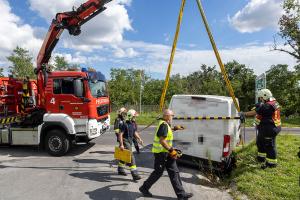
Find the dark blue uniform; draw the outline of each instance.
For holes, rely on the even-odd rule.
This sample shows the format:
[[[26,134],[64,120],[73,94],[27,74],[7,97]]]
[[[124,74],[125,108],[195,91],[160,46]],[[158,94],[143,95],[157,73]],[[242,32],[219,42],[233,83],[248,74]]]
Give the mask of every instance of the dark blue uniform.
[[[126,121],[126,123],[123,123],[120,127],[120,132],[123,133],[123,140],[124,148],[129,150],[132,151],[132,147],[135,131],[136,133],[136,126],[135,122],[130,121]],[[127,164],[132,170],[136,169],[136,164],[135,159],[132,153],[131,162],[132,163],[127,163]]]
[[[267,102],[267,103],[262,104],[256,108],[256,113],[261,116],[261,119],[259,125],[257,126],[258,132],[257,142],[258,152],[261,158],[264,154],[266,158],[266,164],[269,166],[275,166],[277,165],[277,161],[276,156],[277,158],[276,145],[276,137],[281,130],[281,126],[276,126],[274,120],[274,114],[276,110],[276,106],[273,104]]]
[[[135,147],[137,153],[139,154],[140,152],[139,145],[136,137],[133,138],[133,143]],[[135,127],[136,132],[137,130],[137,125],[135,121],[132,121],[133,124],[134,122]]]
[[[119,142],[118,137],[119,132],[120,134],[120,130],[123,125],[125,122],[121,116],[119,116],[115,119],[114,126],[114,130],[117,138],[117,142]]]

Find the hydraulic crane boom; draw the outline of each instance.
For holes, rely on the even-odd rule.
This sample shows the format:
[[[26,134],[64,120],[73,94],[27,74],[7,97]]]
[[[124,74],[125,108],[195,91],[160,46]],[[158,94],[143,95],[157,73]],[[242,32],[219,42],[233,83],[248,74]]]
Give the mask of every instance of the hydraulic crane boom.
[[[47,79],[47,74],[49,71],[47,65],[50,58],[53,50],[59,40],[60,36],[64,30],[64,28],[68,30],[70,35],[78,36],[81,32],[81,26],[88,21],[106,9],[104,5],[112,0],[90,0],[85,3],[75,10],[69,12],[57,13],[55,18],[53,19],[38,55],[37,58],[37,67],[35,71],[38,77],[37,78],[39,92],[39,101],[38,103],[40,107],[44,107],[44,95],[45,87]]]
[[[79,8],[69,12],[57,13],[50,26],[37,58],[37,65],[35,72],[37,75],[37,80],[31,80],[28,78],[22,80],[14,77],[0,78],[0,144],[11,145],[38,145],[45,148],[50,155],[59,156],[65,155],[70,149],[71,144],[78,143],[87,142],[98,137],[110,129],[110,103],[105,76],[99,71],[94,71],[83,69],[79,71],[51,71],[48,65],[51,54],[57,43],[63,31],[67,29],[70,34],[76,36],[80,34],[82,25],[101,12],[105,10],[104,5],[112,0],[84,0],[88,2],[81,5]]]

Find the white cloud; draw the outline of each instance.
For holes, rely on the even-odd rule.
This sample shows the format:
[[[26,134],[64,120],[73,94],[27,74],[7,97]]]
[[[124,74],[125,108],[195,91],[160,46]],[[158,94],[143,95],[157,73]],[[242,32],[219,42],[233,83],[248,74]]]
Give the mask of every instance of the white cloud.
[[[9,65],[9,63],[6,58],[6,57],[10,55],[12,51],[17,45],[24,48],[28,49],[32,54],[35,60],[37,54],[43,41],[35,37],[35,32],[34,28],[27,24],[22,23],[22,21],[19,17],[12,13],[11,8],[7,0],[0,0],[0,11],[1,15],[0,22],[1,26],[0,33],[0,65],[5,66]]]
[[[87,56],[81,54],[83,53],[79,52],[75,52],[74,54],[68,53],[60,53],[57,52],[53,53],[52,59],[50,61],[50,65],[51,63],[53,66],[54,61],[53,60],[55,57],[56,56],[64,57],[67,62],[67,63],[72,64],[80,64],[86,66],[91,66],[95,63],[102,62],[106,60],[105,58],[94,54],[95,55],[91,55]]]
[[[61,54],[55,53],[53,57],[56,55],[64,56],[69,63],[76,63],[81,64],[84,66],[92,66],[96,68],[106,66],[107,68],[116,67],[121,67],[143,69],[150,73],[161,74],[163,78],[166,72],[169,60],[171,48],[170,46],[159,44],[148,43],[140,41],[125,41],[116,46],[95,51],[88,53],[77,52],[73,54]],[[290,55],[276,51],[271,51],[271,43],[259,44],[256,42],[248,43],[240,47],[224,49],[220,49],[220,54],[224,63],[225,63],[235,60],[240,63],[245,65],[253,70],[258,75],[269,69],[271,65],[282,64],[288,64],[291,68],[296,65],[296,61]],[[211,66],[216,66],[217,71],[219,68],[218,63],[212,50],[185,49],[181,48],[176,51],[172,70],[172,74],[177,74],[186,75],[198,70],[200,70],[200,65],[205,64]]]
[[[264,45],[260,46],[245,46],[229,49],[221,49],[220,54],[224,63],[226,63],[235,60],[242,64],[244,64],[250,68],[253,69],[256,74],[260,74],[264,72],[269,69],[271,65],[280,64],[287,64],[291,66],[295,66],[296,62],[291,56],[277,51],[271,51],[269,45]],[[181,69],[187,69],[186,73],[195,71],[195,70],[199,69],[200,64],[206,64],[211,66],[216,65],[218,70],[219,68],[213,51],[207,50],[200,50],[192,51],[180,50],[177,55],[174,67],[174,72],[180,73]]]
[[[123,33],[128,30],[132,30],[131,23],[125,6],[130,6],[131,0],[120,0],[111,2],[108,6],[108,9],[82,27],[82,35],[73,39],[67,33],[63,36],[62,40],[64,47],[73,48],[76,52],[66,53],[63,51],[54,53],[53,58],[57,55],[64,56],[69,63],[75,63],[87,66],[99,66],[116,67],[120,66],[140,68],[157,73],[165,74],[170,56],[171,47],[167,45],[148,43],[140,41],[128,41],[123,39]],[[22,23],[19,17],[11,13],[11,8],[6,0],[0,0],[0,11],[2,15],[0,22],[3,26],[0,30],[0,65],[3,65],[5,58],[17,44],[21,46],[25,47],[36,54],[40,47],[42,40],[38,39],[45,32],[45,28],[34,28],[27,24]],[[220,52],[224,63],[235,60],[252,68],[257,75],[267,70],[271,65],[282,63],[292,66],[297,63],[288,55],[280,52],[270,51],[270,44],[259,44],[255,42],[238,47],[227,49],[221,49]],[[192,43],[190,46],[184,45],[176,51],[172,74],[179,73],[185,75],[200,69],[200,64],[206,64],[211,66],[218,65],[212,50],[198,50]],[[267,10],[269,15],[273,15],[274,5],[267,5],[267,2],[279,4],[279,0],[251,0],[247,6],[230,19],[232,24],[239,28],[240,32],[250,32],[267,26],[262,14],[261,8],[265,7],[272,8]],[[70,10],[73,5],[79,6],[84,0],[70,0],[66,1],[48,0],[29,0],[31,9],[37,11],[41,17],[50,22],[54,15],[58,12]],[[256,16],[264,22],[256,22]],[[246,26],[247,22],[250,27]]]
[[[289,55],[278,51],[271,51],[271,45],[268,43],[261,45],[255,44],[247,44],[243,46],[234,48],[220,50],[220,54],[224,63],[235,60],[242,64],[244,64],[254,70],[255,74],[260,74],[269,69],[271,65],[280,64],[287,64],[292,67],[292,66],[296,65],[296,61]],[[165,73],[168,65],[170,55],[171,47],[166,45],[156,44],[141,42],[124,41],[120,46],[123,48],[133,48],[138,54],[132,59],[119,57],[112,58],[112,62],[122,63],[122,66],[126,66],[130,67],[143,68],[147,71],[158,73]],[[172,74],[181,73],[179,74],[186,75],[200,69],[200,64],[206,64],[212,66],[216,65],[218,70],[219,68],[215,56],[212,50],[194,50],[178,49],[175,55]]]
[[[103,12],[82,26],[82,34],[76,37],[65,34],[63,40],[64,47],[69,48],[75,49],[83,51],[90,51],[97,48],[102,48],[103,45],[108,45],[121,43],[123,39],[123,35],[124,31],[132,30],[131,23],[127,11],[126,6],[130,5],[131,0],[119,0],[117,1],[112,1],[106,5],[107,9]],[[80,6],[80,4],[85,2],[85,0],[70,0],[66,1],[48,0],[29,0],[31,9],[38,12],[38,14],[50,23],[52,18],[54,17],[57,12],[69,11],[74,5],[78,7]]]
[[[138,52],[137,52],[132,48],[126,48],[124,49],[117,46],[114,46],[114,56],[117,58],[132,58],[138,56]]]
[[[281,7],[282,0],[250,0],[250,1],[245,7],[240,10],[232,17],[228,17],[229,22],[234,28],[240,32],[245,33],[249,33],[261,31],[262,29],[271,27],[274,28],[278,27],[278,21],[283,12],[282,5]]]

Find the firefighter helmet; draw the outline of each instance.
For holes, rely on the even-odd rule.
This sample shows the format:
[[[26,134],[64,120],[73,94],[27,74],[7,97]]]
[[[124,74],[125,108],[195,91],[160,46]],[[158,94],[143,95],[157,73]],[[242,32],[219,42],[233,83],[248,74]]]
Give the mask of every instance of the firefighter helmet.
[[[122,115],[120,114],[125,113],[127,112],[127,109],[124,107],[121,108],[117,111],[118,115]]]
[[[259,90],[257,94],[258,99],[259,98],[262,98],[263,97],[263,93],[262,90]]]
[[[268,89],[263,89],[259,91],[261,92],[260,97],[261,97],[266,101],[271,99],[273,96],[270,90]]]
[[[138,112],[133,109],[131,109],[127,112],[127,116],[130,121],[133,117],[135,117],[139,116]]]

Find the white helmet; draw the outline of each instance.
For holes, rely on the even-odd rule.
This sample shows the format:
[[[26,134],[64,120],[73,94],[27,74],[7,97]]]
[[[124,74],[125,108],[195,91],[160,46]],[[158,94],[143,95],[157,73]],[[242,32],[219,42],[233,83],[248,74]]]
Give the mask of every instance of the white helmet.
[[[118,115],[122,115],[120,114],[125,113],[127,112],[127,109],[124,107],[120,108],[117,112]]]
[[[130,109],[127,113],[128,119],[133,119],[131,118],[135,117],[139,116],[138,112],[133,109]]]
[[[257,94],[258,99],[259,98],[262,98],[263,96],[262,90],[259,90]]]
[[[258,92],[258,97],[261,97],[266,101],[272,98],[273,96],[270,90],[268,89],[263,89]]]

